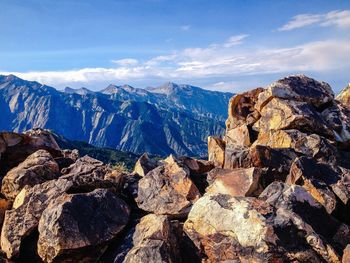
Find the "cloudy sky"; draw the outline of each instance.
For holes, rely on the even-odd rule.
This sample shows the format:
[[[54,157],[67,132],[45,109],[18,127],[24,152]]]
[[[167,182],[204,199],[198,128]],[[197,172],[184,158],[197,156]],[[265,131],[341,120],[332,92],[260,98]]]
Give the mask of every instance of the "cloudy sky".
[[[288,0],[178,0],[174,1],[160,0],[62,0],[58,1],[44,0],[0,0],[0,74],[12,73],[29,80],[35,80],[61,89],[67,86],[75,88],[83,86],[95,90],[102,89],[111,83],[119,85],[127,83],[136,87],[157,86],[168,81],[191,84],[210,89],[237,92],[258,86],[263,86],[285,75],[303,73],[330,83],[336,93],[350,81],[350,0],[310,0],[306,1]]]

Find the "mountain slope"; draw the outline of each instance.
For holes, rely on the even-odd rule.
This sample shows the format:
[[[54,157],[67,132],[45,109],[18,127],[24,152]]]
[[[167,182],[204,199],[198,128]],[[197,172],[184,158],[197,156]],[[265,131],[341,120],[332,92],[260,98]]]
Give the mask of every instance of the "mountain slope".
[[[190,86],[167,87],[173,88],[173,92],[166,94],[150,90],[135,89],[129,86],[110,86],[101,92],[75,92],[71,90],[63,92],[36,82],[30,82],[11,76],[0,76],[0,109],[2,113],[0,117],[0,130],[11,130],[19,132],[34,128],[45,128],[50,129],[70,140],[84,141],[97,146],[114,148],[119,150],[137,153],[147,152],[159,155],[175,154],[179,155],[204,156],[206,147],[206,139],[209,134],[222,134],[224,130],[224,121],[226,117],[226,112],[215,111],[212,107],[206,107],[206,104],[211,105],[216,103],[220,107],[227,104],[232,94],[207,91]],[[201,106],[200,101],[206,97],[205,101]]]

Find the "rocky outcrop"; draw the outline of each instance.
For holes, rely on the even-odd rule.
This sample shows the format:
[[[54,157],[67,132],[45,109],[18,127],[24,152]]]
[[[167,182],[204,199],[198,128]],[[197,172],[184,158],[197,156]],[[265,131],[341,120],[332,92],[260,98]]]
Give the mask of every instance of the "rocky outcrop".
[[[344,88],[341,92],[336,98],[336,99],[349,108],[350,108],[350,82],[347,87]]]
[[[150,171],[157,167],[158,165],[157,161],[150,159],[147,153],[144,153],[137,161],[134,168],[134,172],[141,176],[144,176]]]
[[[5,196],[8,200],[13,200],[21,190],[23,188],[26,186],[30,186],[31,187],[49,180],[56,179],[59,173],[59,167],[50,154],[50,153],[44,150],[39,150],[28,157],[20,164],[16,167],[10,170],[3,179],[2,182],[1,191]]]
[[[126,225],[128,221],[130,212],[126,203],[117,197],[111,192],[105,189],[97,189],[90,193],[70,194],[65,194],[51,201],[40,217],[39,226],[38,255],[46,262],[60,262],[76,260],[81,261],[90,262],[99,258],[102,253],[106,243],[114,238]]]
[[[191,181],[189,169],[171,156],[163,161],[166,163],[154,169],[145,175],[138,183],[138,191],[136,201],[139,207],[144,210],[157,214],[174,216],[175,217],[182,217],[187,215],[192,205],[200,196],[199,191],[195,184]]]

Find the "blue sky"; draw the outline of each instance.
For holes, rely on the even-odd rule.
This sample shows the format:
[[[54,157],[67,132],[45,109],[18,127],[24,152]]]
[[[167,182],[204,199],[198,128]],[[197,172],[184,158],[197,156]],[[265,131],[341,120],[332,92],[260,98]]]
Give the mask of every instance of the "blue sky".
[[[122,1],[62,0],[58,1],[40,0],[0,0],[0,72],[4,74],[13,73],[30,80],[35,80],[59,88],[67,86],[75,88],[83,86],[95,90],[101,89],[111,83],[120,85],[127,83],[137,87],[156,86],[168,81],[197,85],[208,89],[238,92],[258,86],[264,86],[285,75],[303,73],[330,83],[336,93],[350,81],[350,1],[342,0],[323,1],[319,0],[298,1],[294,0],[226,0],[219,1],[197,0],[176,1],[156,0]]]

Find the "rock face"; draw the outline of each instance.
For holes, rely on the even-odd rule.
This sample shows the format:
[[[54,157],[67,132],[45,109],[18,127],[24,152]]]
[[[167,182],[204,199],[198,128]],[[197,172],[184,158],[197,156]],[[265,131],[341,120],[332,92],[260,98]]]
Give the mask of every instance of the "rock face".
[[[97,247],[101,251],[104,244],[112,239],[124,228],[128,221],[130,211],[126,203],[109,191],[105,189],[98,189],[92,192],[79,194],[63,195],[51,202],[42,214],[39,223],[38,255],[46,262],[52,262],[63,261],[67,259],[71,260],[75,258],[80,261],[90,261],[100,253],[97,251],[93,251],[92,246]]]
[[[341,93],[335,98],[338,100],[343,104],[349,108],[350,108],[350,82],[349,85],[342,90]]]
[[[24,162],[19,165],[8,172],[2,181],[1,191],[9,201],[14,199],[20,191],[23,188],[27,185],[31,187],[49,180],[56,179],[59,173],[59,169],[58,165],[54,160],[50,154],[50,153],[44,150],[40,150],[30,155]]]
[[[282,79],[265,88],[260,88],[234,96],[230,101],[225,133],[222,138],[208,137],[208,161],[184,156],[176,157],[172,155],[165,159],[154,161],[145,154],[138,161],[133,172],[121,171],[88,156],[79,157],[77,152],[57,148],[48,131],[32,131],[26,134],[0,133],[0,163],[3,179],[2,186],[4,197],[0,198],[1,248],[6,255],[0,257],[6,262],[5,257],[16,262],[111,262],[115,263],[128,262],[201,262],[205,263],[228,262],[284,262],[313,263],[324,262],[333,263],[348,262],[350,252],[350,111],[340,98],[336,100],[328,84],[314,80],[302,75],[297,75]],[[130,93],[120,94],[118,88],[111,87],[103,93],[129,97]],[[166,96],[174,96],[165,88],[156,91]],[[80,94],[91,96],[90,92],[81,89]],[[122,87],[128,91],[132,87]],[[73,97],[76,93],[69,91]],[[139,96],[141,91],[135,91]]]
[[[154,169],[148,173],[138,182],[138,192],[136,202],[141,209],[158,214],[165,215],[169,215],[177,217],[181,217],[187,215],[192,205],[200,196],[199,191],[195,184],[191,181],[189,169],[185,166],[181,166],[179,162],[171,156],[171,157],[165,160],[165,164]]]

